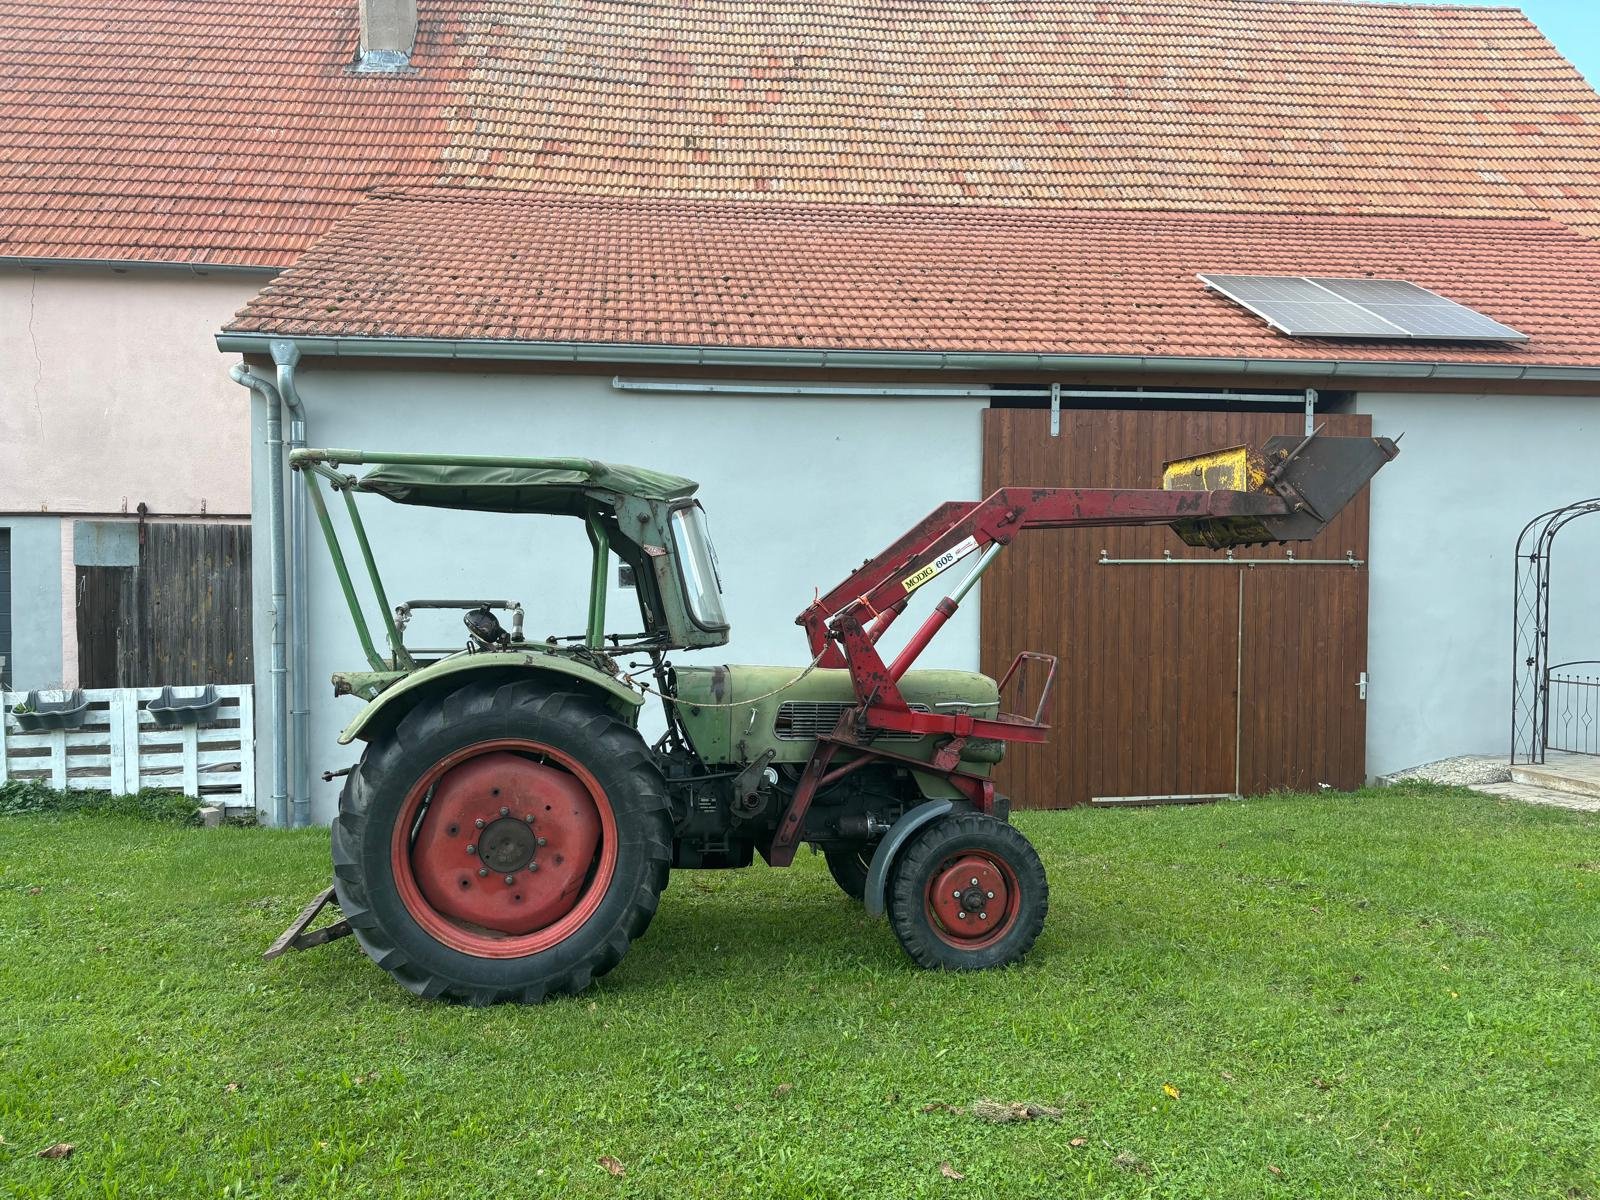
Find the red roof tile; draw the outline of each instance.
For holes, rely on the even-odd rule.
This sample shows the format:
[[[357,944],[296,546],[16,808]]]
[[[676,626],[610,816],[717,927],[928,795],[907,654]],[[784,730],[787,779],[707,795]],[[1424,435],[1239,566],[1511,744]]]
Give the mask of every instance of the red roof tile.
[[[548,198],[437,188],[372,198],[263,290],[229,329],[314,336],[363,336],[821,348],[1490,362],[1600,366],[1600,246],[1551,221],[1150,213],[1075,213],[1058,210]],[[1532,335],[1528,343],[1502,346],[1333,341],[1287,337],[1199,283],[1197,272],[1373,276],[1409,279]]]
[[[467,186],[582,194],[842,202],[1450,215],[1544,214],[1600,232],[1600,98],[1521,15],[1512,10],[1276,0],[612,0],[423,0],[414,71],[398,77],[354,73],[357,0],[0,0],[0,254],[285,264],[374,185],[408,186],[442,178]]]
[[[353,71],[358,42],[356,0],[115,0],[0,0],[0,255],[284,265],[375,185],[433,179],[447,140],[445,91],[459,73],[451,56],[452,24],[426,1],[414,72],[392,76]]]
[[[468,183],[617,195],[1207,210],[1491,215],[1542,211],[1600,225],[1600,98],[1519,12],[1507,9],[1255,0],[711,0],[695,4],[606,0],[563,5],[487,0],[461,21],[460,52],[468,67],[466,120],[452,121],[448,174]]]

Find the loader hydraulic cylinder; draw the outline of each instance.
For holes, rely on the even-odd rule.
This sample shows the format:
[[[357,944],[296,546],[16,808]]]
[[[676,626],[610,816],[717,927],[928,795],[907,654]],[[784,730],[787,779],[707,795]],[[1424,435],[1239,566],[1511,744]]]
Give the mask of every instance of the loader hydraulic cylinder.
[[[974,567],[954,589],[937,603],[934,610],[912,636],[888,669],[890,676],[897,683],[923,651],[931,640],[956,612],[964,599],[1004,547],[1005,543],[993,542],[983,551]]]

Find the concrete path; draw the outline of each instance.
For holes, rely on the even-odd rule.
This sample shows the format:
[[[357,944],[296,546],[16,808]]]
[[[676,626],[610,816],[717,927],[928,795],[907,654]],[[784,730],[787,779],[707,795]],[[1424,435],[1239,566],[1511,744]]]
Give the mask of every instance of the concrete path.
[[[1533,802],[1586,811],[1600,811],[1600,756],[1548,751],[1544,763],[1511,766],[1510,782],[1479,789]],[[1515,789],[1515,791],[1497,791],[1491,789]]]
[[[1600,796],[1586,796],[1566,791],[1517,782],[1477,785],[1471,789],[1490,795],[1512,799],[1528,803],[1592,812],[1600,812]]]
[[[1600,757],[1550,751],[1545,764],[1509,766],[1504,756],[1471,755],[1451,758],[1409,769],[1389,777],[1383,782],[1399,782],[1410,779],[1468,787],[1488,795],[1530,803],[1581,811],[1600,812]]]

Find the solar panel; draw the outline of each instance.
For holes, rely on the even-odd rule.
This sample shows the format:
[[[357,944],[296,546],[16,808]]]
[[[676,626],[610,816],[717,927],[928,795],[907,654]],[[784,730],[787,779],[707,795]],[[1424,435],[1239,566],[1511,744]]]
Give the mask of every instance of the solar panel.
[[[1527,335],[1428,290],[1402,280],[1200,274],[1203,282],[1290,336],[1347,338],[1527,341]]]
[[[1312,282],[1387,320],[1399,325],[1416,338],[1483,340],[1527,340],[1527,335],[1422,287],[1401,280],[1313,278]]]

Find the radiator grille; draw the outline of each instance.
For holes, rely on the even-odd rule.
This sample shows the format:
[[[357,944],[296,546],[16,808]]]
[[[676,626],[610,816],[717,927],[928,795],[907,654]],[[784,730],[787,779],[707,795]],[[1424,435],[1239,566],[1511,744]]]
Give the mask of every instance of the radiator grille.
[[[833,731],[843,713],[853,705],[848,702],[809,702],[791,701],[780,705],[775,722],[776,737],[781,740],[801,741],[814,740]],[[878,741],[917,741],[922,735],[906,732],[885,732],[878,735]],[[911,710],[925,713],[930,711],[927,705],[910,704]]]

